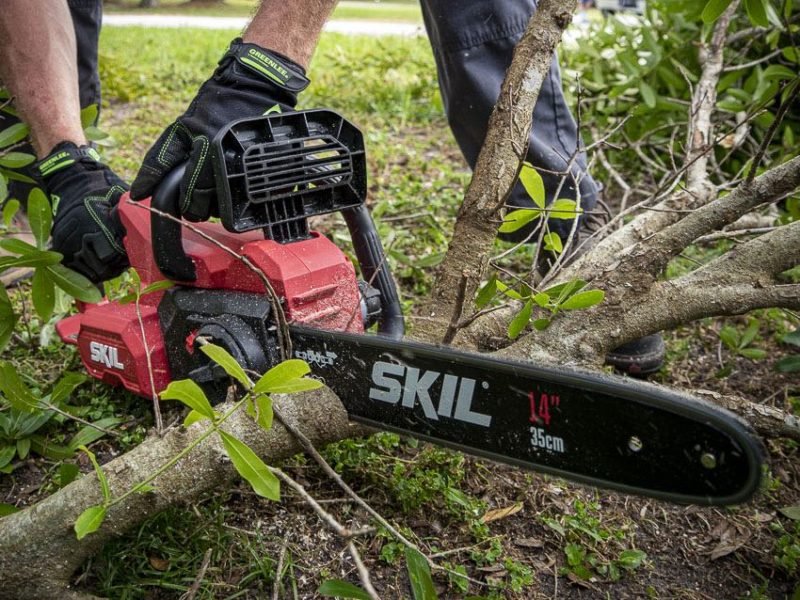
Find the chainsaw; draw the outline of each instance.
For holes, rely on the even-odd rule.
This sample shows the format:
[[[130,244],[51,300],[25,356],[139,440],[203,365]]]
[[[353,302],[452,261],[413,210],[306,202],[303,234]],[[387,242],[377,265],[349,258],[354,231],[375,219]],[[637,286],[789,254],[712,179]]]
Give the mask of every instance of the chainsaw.
[[[401,304],[373,221],[365,204],[367,184],[363,136],[356,127],[332,111],[312,110],[245,119],[229,124],[212,140],[212,152],[220,219],[185,227],[179,213],[180,168],[170,173],[150,200],[135,204],[124,197],[119,204],[128,255],[144,286],[167,279],[175,285],[142,296],[138,304],[109,301],[85,307],[56,326],[62,341],[77,346],[84,366],[93,377],[149,398],[165,389],[171,380],[190,378],[199,384],[213,401],[222,401],[230,383],[225,373],[198,349],[202,339],[224,347],[246,369],[263,373],[282,359],[278,310],[284,314],[295,358],[306,360],[314,374],[338,395],[353,420],[495,460],[588,484],[683,503],[718,505],[744,503],[758,489],[764,458],[761,444],[748,426],[730,413],[690,396],[627,378],[513,361],[403,340],[404,326]],[[309,217],[340,212],[350,232],[361,278],[349,257],[328,238],[309,228]],[[271,287],[281,307],[266,292]]]

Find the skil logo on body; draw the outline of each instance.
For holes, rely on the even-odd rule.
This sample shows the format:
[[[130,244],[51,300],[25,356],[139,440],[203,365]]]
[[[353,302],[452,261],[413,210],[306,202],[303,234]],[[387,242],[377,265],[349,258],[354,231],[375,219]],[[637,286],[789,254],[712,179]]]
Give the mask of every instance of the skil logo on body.
[[[332,366],[337,356],[335,353],[327,351],[324,354],[313,350],[308,350],[304,351],[296,351],[295,356],[300,359],[304,360],[310,364],[315,364],[321,367]]]
[[[124,369],[124,365],[120,362],[118,354],[119,350],[115,347],[94,341],[89,343],[90,355],[90,359],[94,362],[104,365],[109,368]]]
[[[430,394],[430,387],[442,377],[442,373],[434,371],[426,371],[393,363],[379,361],[372,366],[372,381],[374,385],[369,392],[370,399],[393,404],[401,403],[403,407],[413,409],[418,401],[427,419],[439,420],[439,417],[452,418],[456,420],[484,427],[490,427],[492,416],[472,411],[472,404],[476,381],[471,379],[448,374],[443,376],[438,400],[435,406]],[[482,382],[483,389],[488,389],[488,383]]]

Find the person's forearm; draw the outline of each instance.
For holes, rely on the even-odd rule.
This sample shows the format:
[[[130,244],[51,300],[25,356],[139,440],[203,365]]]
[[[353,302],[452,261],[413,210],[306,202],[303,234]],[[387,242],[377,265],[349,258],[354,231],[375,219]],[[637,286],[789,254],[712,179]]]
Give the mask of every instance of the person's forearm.
[[[80,124],[80,110],[75,40],[71,17],[66,0],[49,0],[45,3],[22,0],[3,0],[0,15],[0,79],[15,98],[15,106],[21,117],[31,128],[31,138],[35,149],[40,158],[45,156],[60,141],[70,141],[80,144],[87,143]]]
[[[243,35],[243,41],[254,43],[284,55],[307,69],[323,28],[338,0],[262,0],[257,13]]]

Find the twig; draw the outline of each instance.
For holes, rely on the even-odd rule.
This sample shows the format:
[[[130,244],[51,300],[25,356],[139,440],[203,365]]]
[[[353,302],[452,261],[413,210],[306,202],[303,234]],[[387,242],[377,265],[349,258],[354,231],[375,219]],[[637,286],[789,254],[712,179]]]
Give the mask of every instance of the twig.
[[[778,127],[783,121],[789,109],[800,94],[800,79],[795,79],[793,83],[794,88],[785,101],[781,104],[776,113],[775,118],[771,124],[751,164],[751,167],[745,181],[746,185],[750,185],[753,181],[757,173],[758,168],[776,132]]]
[[[334,517],[322,508],[320,504],[309,494],[301,484],[296,481],[283,471],[277,468],[269,467],[270,471],[297,492],[303,499],[317,514],[323,522],[337,534],[345,540],[349,540],[355,536],[369,534],[375,530],[372,528],[364,528],[354,531],[345,527]]]
[[[425,554],[420,551],[419,547],[409,540],[353,490],[330,465],[319,452],[314,445],[302,431],[286,419],[278,408],[273,405],[273,413],[275,418],[291,433],[304,449],[317,463],[330,478],[359,506],[371,516],[396,539],[404,545],[421,553],[425,558],[431,568],[451,573],[456,573],[450,569],[438,565]],[[478,580],[466,577],[468,581],[482,586],[486,584]],[[459,572],[460,577],[465,578]]]
[[[753,228],[730,231],[722,231],[699,237],[695,240],[695,244],[699,244],[711,242],[719,240],[751,235],[760,235],[775,230],[775,227],[764,227],[760,228]]]
[[[195,579],[188,591],[180,597],[180,600],[194,600],[199,590],[210,562],[212,552],[212,548],[209,548],[205,553],[201,566]]]
[[[146,333],[140,306],[140,290],[136,291],[135,308],[141,336],[145,351],[146,363],[150,386],[151,398],[153,405],[153,411],[157,436],[162,437],[164,432],[163,423],[158,394],[156,390],[151,354],[151,348],[147,341]]]
[[[284,567],[284,563],[287,552],[288,545],[287,538],[285,537],[282,545],[276,570],[275,581],[274,580],[272,600],[280,600],[280,593],[282,577],[282,572]]]
[[[357,568],[360,580],[364,589],[372,600],[380,600],[380,596],[378,595],[371,582],[369,571],[363,562],[357,549],[352,539],[348,544],[348,549],[352,557]]]

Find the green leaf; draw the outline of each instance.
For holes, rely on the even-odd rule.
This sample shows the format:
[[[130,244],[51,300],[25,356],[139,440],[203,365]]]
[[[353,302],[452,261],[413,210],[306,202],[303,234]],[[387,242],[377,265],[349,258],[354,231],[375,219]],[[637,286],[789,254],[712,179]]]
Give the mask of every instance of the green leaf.
[[[9,152],[5,154],[0,154],[0,166],[12,169],[16,169],[24,167],[31,164],[36,160],[35,156],[28,153],[18,152]]]
[[[28,126],[23,123],[17,123],[5,129],[0,132],[0,149],[10,146],[23,140],[28,135],[29,131]]]
[[[98,287],[82,275],[60,264],[46,266],[48,272],[53,279],[56,285],[72,297],[87,303],[96,303],[102,301],[102,294]]]
[[[618,558],[618,562],[624,569],[634,570],[640,567],[648,555],[642,550],[629,549],[623,551]]]
[[[510,288],[502,282],[498,280],[497,285],[497,289],[506,296],[512,299],[520,301],[524,301],[523,295],[516,291]]]
[[[781,337],[780,341],[785,344],[789,344],[800,347],[800,329],[796,329],[796,330],[788,333]]]
[[[240,382],[245,389],[251,389],[252,383],[242,367],[228,351],[221,347],[214,344],[202,344],[200,350],[214,362],[223,368],[228,375]]]
[[[751,22],[755,25],[761,27],[769,27],[769,21],[767,17],[767,9],[765,4],[766,0],[744,0],[745,9]]]
[[[288,380],[281,384],[277,384],[272,387],[272,393],[277,394],[287,394],[296,393],[318,389],[323,387],[323,383],[313,378],[302,378],[296,379]]]
[[[196,423],[201,421],[208,420],[208,417],[202,414],[195,410],[191,410],[184,419],[183,424],[184,427],[187,428]]]
[[[12,219],[20,209],[20,202],[16,199],[11,199],[3,206],[2,214],[3,223],[6,228],[10,228]],[[4,179],[0,175],[0,181],[5,185]],[[0,194],[0,202],[3,198],[3,194]]]
[[[721,341],[731,350],[736,350],[739,346],[739,333],[733,326],[724,326],[718,334]]]
[[[701,16],[704,23],[709,24],[717,20],[720,16],[730,4],[733,0],[709,0],[704,9]]]
[[[93,467],[98,478],[105,503],[109,503],[111,500],[111,495],[108,481],[98,462],[94,453],[84,446],[81,446],[77,448],[85,453],[88,457]]]
[[[497,277],[494,273],[487,283],[481,287],[476,296],[475,303],[476,307],[480,309],[488,305],[497,293]]]
[[[565,546],[564,550],[568,564],[572,567],[576,567],[582,565],[585,557],[585,550],[579,544],[571,543]]]
[[[71,372],[66,372],[58,381],[50,394],[50,403],[57,406],[66,400],[78,386],[88,381],[88,377],[79,373]]]
[[[547,329],[552,322],[550,318],[541,318],[534,320],[532,324],[535,330],[540,331]]]
[[[0,363],[0,389],[13,408],[20,411],[29,413],[39,410],[38,400],[30,391],[22,381],[18,375],[14,366],[4,361]]]
[[[515,232],[529,223],[541,217],[543,213],[541,210],[527,209],[520,209],[512,211],[506,215],[503,222],[500,226],[498,230],[501,233],[508,233]]]
[[[68,444],[69,448],[76,450],[82,446],[86,446],[107,434],[100,429],[109,429],[122,421],[115,417],[109,417],[98,420],[92,424],[95,426],[85,426],[75,434]]]
[[[12,461],[16,454],[17,450],[15,444],[8,444],[0,447],[0,468],[4,467]]]
[[[7,296],[6,288],[0,288],[3,291],[0,291],[0,350],[4,348],[12,336],[19,317],[14,313],[13,308]]]
[[[30,437],[33,452],[55,461],[66,460],[74,457],[75,451],[65,446],[55,444],[46,437],[38,435],[33,435]]]
[[[289,359],[277,365],[264,374],[255,385],[253,389],[253,393],[278,393],[277,388],[285,384],[286,381],[298,379],[310,373],[310,367],[305,361],[298,359]]]
[[[24,438],[16,440],[16,448],[17,454],[22,461],[28,456],[31,446],[31,442],[29,438]]]
[[[34,246],[23,240],[15,238],[9,238],[0,240],[0,248],[10,253],[21,255],[35,255],[40,254],[40,250]]]
[[[791,506],[778,509],[782,514],[788,518],[796,521],[800,521],[800,504],[795,506]]]
[[[77,465],[70,463],[62,463],[60,464],[57,476],[57,485],[62,488],[75,480],[80,473],[80,469]]]
[[[540,292],[533,296],[532,301],[542,308],[547,308],[551,301],[550,295],[544,292]]]
[[[800,355],[795,355],[789,356],[783,358],[776,363],[776,367],[777,371],[785,373],[789,373],[800,372]]]
[[[760,323],[758,319],[752,318],[748,320],[748,325],[741,337],[739,343],[739,347],[742,348],[746,347],[753,342],[759,331]]]
[[[348,599],[365,600],[371,600],[370,595],[360,587],[343,580],[327,580],[319,587],[317,592],[320,596],[335,597]]]
[[[42,267],[61,266],[57,264],[63,259],[62,255],[56,252],[41,250],[17,257],[4,257],[0,258],[0,271],[10,268],[19,267]]]
[[[639,90],[643,100],[648,108],[655,108],[656,104],[656,93],[654,89],[649,84],[642,80],[639,83]]]
[[[10,515],[20,511],[20,509],[13,505],[5,503],[0,503],[0,517],[2,517]]]
[[[741,355],[749,359],[754,360],[761,360],[767,357],[767,353],[765,350],[757,348],[742,348],[737,352]]]
[[[237,472],[250,484],[257,495],[276,501],[280,500],[280,482],[263,461],[244,443],[224,431],[220,430],[219,432],[226,450]]]
[[[134,492],[142,494],[147,493],[151,493],[156,491],[156,488],[150,484],[146,483],[141,483],[136,485],[133,489]]]
[[[49,238],[52,224],[52,208],[48,199],[44,192],[39,188],[35,188],[30,191],[28,197],[27,214],[31,229],[39,249],[45,250]]]
[[[99,111],[98,104],[94,103],[85,107],[80,111],[81,127],[85,129],[86,128],[93,125],[97,122]]]
[[[569,297],[562,303],[558,306],[562,310],[574,310],[585,309],[599,304],[604,298],[605,293],[601,290],[591,290],[587,291],[581,291]]]
[[[78,540],[82,539],[87,535],[97,531],[102,524],[106,516],[106,508],[100,504],[87,509],[79,516],[74,525],[74,529]]]
[[[530,162],[523,162],[519,178],[524,188],[529,196],[533,201],[535,205],[542,209],[545,207],[545,189],[543,180],[541,176],[536,170]]]
[[[516,339],[525,328],[530,321],[533,308],[533,301],[529,300],[525,304],[522,309],[512,320],[508,328],[508,335],[511,340]]]
[[[271,397],[265,394],[258,394],[251,403],[248,404],[248,415],[252,418],[265,430],[271,429],[273,421],[273,414],[272,401]]]
[[[31,293],[34,309],[43,322],[48,322],[53,314],[55,303],[55,287],[53,282],[45,270],[37,269],[34,273]]]
[[[3,203],[6,199],[8,195],[8,185],[5,177],[1,171],[0,174],[0,205],[3,205]],[[9,221],[5,223],[5,226],[8,227],[10,222],[10,218]],[[5,213],[5,209],[3,212]]]
[[[410,581],[410,586],[415,600],[434,600],[438,598],[433,583],[429,565],[426,558],[417,550],[413,548],[407,547],[405,548],[406,563]]]
[[[203,390],[193,381],[188,379],[171,382],[165,390],[161,392],[160,396],[162,400],[176,400],[181,402],[194,411],[215,422],[217,418],[217,414],[213,409]]]
[[[584,211],[577,207],[576,201],[571,199],[557,199],[548,208],[548,217],[555,219],[562,219],[569,220],[574,219]]]
[[[561,254],[563,250],[563,244],[561,238],[556,232],[546,233],[543,237],[544,249],[553,252],[557,254]]]

